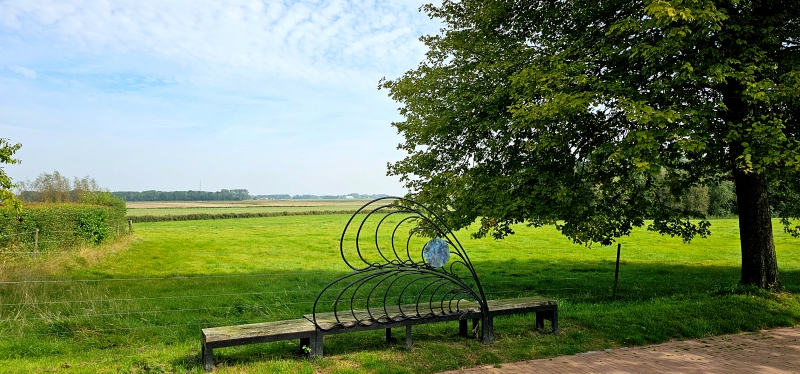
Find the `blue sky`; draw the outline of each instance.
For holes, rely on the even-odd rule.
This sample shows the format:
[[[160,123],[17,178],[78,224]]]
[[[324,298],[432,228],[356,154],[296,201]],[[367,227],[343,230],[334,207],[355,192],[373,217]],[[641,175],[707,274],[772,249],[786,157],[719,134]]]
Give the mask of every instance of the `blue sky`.
[[[396,177],[386,177],[386,164],[404,156],[395,146],[402,140],[390,123],[400,119],[396,103],[376,87],[382,77],[392,79],[417,66],[426,51],[418,36],[436,33],[441,25],[418,11],[422,1],[263,1],[153,0],[76,1],[0,0],[0,136],[23,144],[17,156],[23,163],[4,167],[16,182],[55,170],[67,176],[91,176],[109,190],[182,190],[244,188],[255,194],[288,193],[292,194],[405,193]]]

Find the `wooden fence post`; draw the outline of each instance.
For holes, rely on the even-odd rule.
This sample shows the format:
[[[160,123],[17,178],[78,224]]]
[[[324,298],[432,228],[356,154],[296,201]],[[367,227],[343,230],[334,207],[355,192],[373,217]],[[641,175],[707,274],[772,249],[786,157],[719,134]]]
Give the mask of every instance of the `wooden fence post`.
[[[616,266],[615,273],[613,290],[612,297],[616,299],[616,295],[618,280],[619,266],[620,260],[620,256],[621,244],[618,243],[616,262]]]
[[[129,219],[129,234],[133,234],[134,230],[133,232],[132,219]]]

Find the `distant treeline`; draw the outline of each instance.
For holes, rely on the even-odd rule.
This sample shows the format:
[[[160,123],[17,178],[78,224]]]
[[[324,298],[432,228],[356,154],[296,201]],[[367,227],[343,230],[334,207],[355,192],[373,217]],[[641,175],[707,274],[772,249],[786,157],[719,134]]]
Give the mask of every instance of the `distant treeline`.
[[[112,192],[112,194],[126,201],[231,201],[254,200],[308,200],[313,199],[317,200],[328,199],[374,199],[389,196],[385,194],[363,194],[353,193],[345,195],[298,195],[282,194],[260,195],[251,196],[247,189],[223,189],[217,192],[203,191],[158,191],[154,190],[142,191],[118,191]]]
[[[207,220],[226,219],[247,218],[275,217],[284,216],[319,215],[342,214],[354,214],[356,210],[339,211],[341,210],[323,210],[319,211],[294,211],[272,212],[244,212],[236,213],[232,212],[218,213],[195,213],[175,215],[151,215],[129,216],[127,218],[134,223],[159,222],[196,220]]]
[[[223,189],[217,192],[203,191],[160,191],[152,190],[137,192],[139,191],[120,191],[112,192],[112,194],[126,201],[234,201],[249,200],[253,198],[247,189]]]
[[[350,198],[355,199],[374,199],[389,196],[385,194],[364,194],[352,193],[345,195],[311,195],[307,194],[303,195],[278,194],[266,195],[259,195],[253,196],[257,199],[276,200],[293,200],[312,199],[316,200],[327,199],[346,199]]]

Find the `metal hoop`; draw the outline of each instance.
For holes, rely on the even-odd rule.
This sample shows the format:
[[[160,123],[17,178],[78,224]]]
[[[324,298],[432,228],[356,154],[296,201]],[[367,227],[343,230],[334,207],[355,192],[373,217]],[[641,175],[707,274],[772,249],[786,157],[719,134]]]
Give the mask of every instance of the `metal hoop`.
[[[441,218],[424,206],[412,200],[398,197],[385,197],[370,201],[355,212],[347,222],[340,240],[340,253],[344,263],[354,271],[335,280],[322,289],[314,302],[312,320],[318,329],[325,331],[362,325],[463,314],[468,312],[458,307],[464,298],[476,301],[484,313],[488,312],[486,297],[470,259],[458,240]],[[438,267],[430,266],[423,253],[426,244],[437,239],[445,241],[449,252],[449,263]],[[317,319],[322,309],[332,309],[335,323],[321,326]],[[416,250],[411,248],[426,238],[431,239]],[[350,307],[340,311],[340,304],[346,304]],[[398,251],[398,244],[405,247],[405,251]],[[441,248],[443,243],[435,243]],[[330,295],[336,296],[329,300]]]

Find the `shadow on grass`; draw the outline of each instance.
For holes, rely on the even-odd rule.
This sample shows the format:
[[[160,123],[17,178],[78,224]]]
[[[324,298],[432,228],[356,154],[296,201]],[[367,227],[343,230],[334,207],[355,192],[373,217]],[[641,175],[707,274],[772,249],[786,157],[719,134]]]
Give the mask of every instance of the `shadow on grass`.
[[[378,360],[381,371],[422,372],[452,369],[459,367],[555,356],[616,347],[642,345],[800,324],[800,301],[794,293],[800,288],[800,271],[783,271],[780,277],[787,292],[775,293],[737,287],[740,269],[736,267],[647,264],[622,264],[616,298],[612,296],[614,274],[613,263],[584,262],[552,265],[533,262],[510,261],[506,262],[475,262],[476,268],[490,299],[537,295],[558,298],[561,333],[558,337],[551,336],[547,330],[535,331],[533,315],[501,317],[494,322],[497,340],[493,346],[482,346],[476,338],[466,339],[457,336],[457,323],[414,326],[414,351],[406,354],[402,345],[384,342],[382,330],[325,337],[325,357],[338,357],[355,361],[368,371],[372,360]],[[225,365],[247,365],[269,360],[303,360],[298,342],[282,342],[216,351],[217,359]],[[319,273],[319,279],[335,279],[339,273]],[[310,307],[304,310],[296,309],[294,319],[310,311]]]
[[[638,263],[621,263],[616,298],[613,295],[615,264],[611,261],[576,262],[553,264],[544,264],[533,261],[513,261],[500,262],[476,262],[475,266],[487,293],[491,294],[490,299],[503,298],[508,295],[533,293],[561,300],[565,299],[582,302],[641,301],[675,295],[705,294],[735,288],[740,278],[740,267],[697,265]],[[800,292],[800,271],[790,270],[780,272],[780,278],[785,289],[789,292]]]

